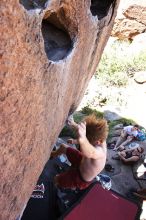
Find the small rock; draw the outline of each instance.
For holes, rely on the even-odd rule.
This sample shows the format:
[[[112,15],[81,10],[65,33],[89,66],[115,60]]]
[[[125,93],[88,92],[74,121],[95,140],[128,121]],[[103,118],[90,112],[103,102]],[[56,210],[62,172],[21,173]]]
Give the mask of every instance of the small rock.
[[[122,129],[123,129],[123,124],[118,124],[114,126],[113,129],[113,130]]]
[[[117,130],[113,130],[112,135],[112,137],[117,137],[118,136],[119,137],[121,133],[121,130],[123,129],[115,129]]]
[[[109,144],[116,142],[117,142],[117,141],[119,137],[113,137],[109,140],[108,141]]]
[[[135,75],[134,79],[137,83],[141,84],[146,83],[146,71],[139,71],[141,72],[137,72]]]
[[[104,113],[104,118],[108,120],[108,121],[112,121],[117,120],[123,118],[121,116],[114,112],[107,110],[105,110]]]

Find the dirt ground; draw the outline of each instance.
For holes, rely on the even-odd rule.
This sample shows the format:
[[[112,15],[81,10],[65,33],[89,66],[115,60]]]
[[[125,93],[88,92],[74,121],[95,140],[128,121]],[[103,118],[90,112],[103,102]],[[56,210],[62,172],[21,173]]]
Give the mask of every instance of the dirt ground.
[[[140,161],[135,163],[134,165],[125,165],[119,160],[115,160],[111,158],[117,153],[111,149],[108,149],[107,159],[107,163],[111,164],[114,169],[114,171],[112,172],[108,172],[104,170],[103,169],[103,173],[108,175],[111,177],[112,183],[112,189],[125,196],[139,203],[141,207],[143,206],[146,205],[145,202],[140,199],[139,199],[131,193],[131,190],[141,189],[146,188],[146,175],[145,177],[145,181],[142,177],[143,172],[145,172],[146,171],[146,167],[144,167],[143,162],[144,162],[144,158],[146,154],[146,141],[142,141],[144,142],[139,142],[140,146],[143,146],[144,150],[144,154]],[[142,213],[140,217],[140,220],[145,220],[146,218],[146,206],[144,209],[144,207],[141,209],[143,209]]]

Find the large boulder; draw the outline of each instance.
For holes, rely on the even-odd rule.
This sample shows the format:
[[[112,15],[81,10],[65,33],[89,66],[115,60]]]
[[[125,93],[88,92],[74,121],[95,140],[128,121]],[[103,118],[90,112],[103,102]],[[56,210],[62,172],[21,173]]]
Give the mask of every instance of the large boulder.
[[[121,40],[128,40],[126,39],[130,40],[132,39],[139,34],[143,33],[144,31],[145,33],[146,27],[144,24],[138,22],[138,21],[125,18],[120,18],[122,19],[116,19],[113,30],[112,31],[112,36],[115,37],[116,37]]]
[[[5,220],[14,220],[21,211],[24,205],[28,200],[34,186],[45,164],[49,157],[54,144],[61,130],[68,115],[75,110],[81,100],[88,83],[94,72],[102,54],[103,50],[111,32],[119,1],[112,0],[108,1],[89,1],[73,0],[75,1],[64,0],[60,1],[56,0],[22,0],[18,1],[14,0],[7,1],[1,0],[1,30],[2,34],[0,38],[1,50],[0,103],[0,142],[1,168],[0,175],[1,179],[0,190],[1,195],[0,206],[0,219]]]
[[[133,1],[121,1],[121,3],[119,11],[117,17],[116,16],[114,27],[112,31],[112,36],[115,37],[116,37],[121,40],[133,40],[135,36],[136,36],[142,33],[146,32],[146,12],[145,14],[146,8],[146,2],[137,0]]]
[[[126,17],[130,19],[134,19],[140,23],[144,24],[146,27],[146,5],[145,7],[140,5],[135,5],[137,4],[133,5],[132,5],[127,8],[123,13],[125,16]]]

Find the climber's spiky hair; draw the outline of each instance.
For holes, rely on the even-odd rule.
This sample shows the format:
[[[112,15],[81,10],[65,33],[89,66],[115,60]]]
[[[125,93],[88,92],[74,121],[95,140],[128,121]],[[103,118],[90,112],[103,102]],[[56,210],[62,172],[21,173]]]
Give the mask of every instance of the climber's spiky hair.
[[[101,141],[102,142],[106,140],[108,133],[108,128],[107,121],[104,119],[99,118],[98,120],[94,114],[91,115],[84,118],[84,121],[86,121],[86,134],[87,138],[91,144],[93,144],[97,141]]]

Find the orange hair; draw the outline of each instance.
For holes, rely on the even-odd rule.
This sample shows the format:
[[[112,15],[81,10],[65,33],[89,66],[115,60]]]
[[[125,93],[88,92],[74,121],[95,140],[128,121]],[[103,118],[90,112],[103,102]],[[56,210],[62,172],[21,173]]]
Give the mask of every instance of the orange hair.
[[[107,121],[104,119],[100,119],[102,118],[97,119],[95,115],[93,114],[91,115],[90,115],[86,117],[85,117],[84,121],[86,122],[86,134],[88,141],[92,144],[93,144],[97,141],[101,141],[102,142],[106,140],[108,133],[108,128]]]

